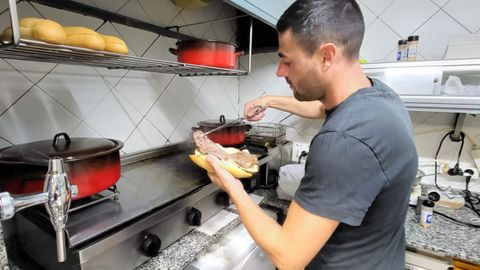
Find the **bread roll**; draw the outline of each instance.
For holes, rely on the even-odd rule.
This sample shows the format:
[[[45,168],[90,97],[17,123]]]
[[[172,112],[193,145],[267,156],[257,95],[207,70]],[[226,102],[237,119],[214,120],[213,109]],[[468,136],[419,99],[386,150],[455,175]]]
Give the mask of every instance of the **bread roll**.
[[[12,38],[13,34],[11,26],[4,29],[4,30],[0,36],[0,39],[2,43],[8,43],[12,42]],[[31,29],[29,28],[23,27],[19,27],[20,33],[20,37],[26,39],[33,39],[32,35],[31,34]]]
[[[230,160],[221,160],[217,159],[218,164],[229,172],[236,178],[248,178],[252,176],[252,173],[249,172],[245,170],[238,166],[234,161]],[[190,158],[195,164],[211,173],[215,172],[213,168],[210,164],[206,159],[207,155],[200,154],[197,154],[193,155],[189,155]],[[258,166],[257,169],[258,171]]]
[[[46,20],[37,18],[32,18],[30,17],[19,20],[20,37],[26,39],[33,39],[56,44],[61,44],[65,41],[66,37],[65,31],[63,30],[62,26],[55,22],[50,20]],[[12,32],[11,27],[7,27],[2,34],[2,41],[8,42],[12,40]]]
[[[88,34],[89,35],[99,35],[97,32],[89,28],[83,27],[70,27],[66,26],[68,27],[64,27],[65,33],[66,31],[67,36],[74,35]]]
[[[96,34],[80,34],[76,35],[72,35],[68,36],[65,42],[65,46],[66,45],[85,48],[96,50],[100,50],[100,51],[105,49],[105,44],[104,40],[100,35]]]
[[[102,36],[93,30],[85,27],[64,27],[65,31],[67,34],[67,38],[65,42],[65,45],[73,46],[91,49],[96,50],[105,50],[105,42]]]
[[[36,23],[41,21],[45,19],[43,19],[32,17],[26,17],[28,18],[23,18],[19,20],[19,26],[21,27],[32,28]]]
[[[114,52],[112,53],[128,54],[128,48],[125,42],[121,39],[117,37],[113,36],[103,35],[103,36],[105,43],[105,51]]]
[[[61,25],[51,20],[43,20],[37,21],[33,20],[31,28],[31,34],[34,39],[44,41],[49,43],[58,44],[63,44],[67,37],[66,33]]]

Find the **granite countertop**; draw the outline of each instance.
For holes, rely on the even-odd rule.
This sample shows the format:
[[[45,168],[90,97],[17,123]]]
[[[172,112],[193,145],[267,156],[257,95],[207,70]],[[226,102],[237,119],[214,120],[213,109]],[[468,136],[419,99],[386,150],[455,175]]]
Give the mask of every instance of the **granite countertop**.
[[[434,221],[431,227],[427,228],[421,227],[418,222],[418,216],[413,208],[410,208],[407,213],[405,228],[407,247],[412,248],[461,259],[475,263],[480,263],[480,252],[474,248],[480,243],[480,229],[476,229],[458,224],[438,215],[434,215]],[[149,260],[135,269],[136,270],[167,269],[172,270],[183,269],[202,253],[207,251],[209,247],[218,241],[221,236],[230,231],[240,223],[240,219],[236,217],[212,235],[210,235],[198,230],[193,230],[165,249],[156,257]],[[262,204],[265,207],[272,207],[286,213],[291,201],[280,200],[277,197],[274,189],[259,189],[253,193],[264,197]],[[23,266],[8,264],[3,239],[3,234],[0,233],[0,269],[16,269],[20,270],[31,269],[36,269],[29,265]],[[468,222],[470,219],[475,217],[474,213],[469,209],[465,207],[459,210],[453,210],[445,208],[436,208],[437,211],[447,214],[451,216]],[[231,212],[235,212],[235,209],[227,209]]]
[[[480,250],[477,248],[480,242],[480,228],[474,228],[459,224],[439,215],[434,215],[432,226],[428,228],[424,228],[419,225],[419,215],[416,214],[414,208],[408,208],[405,225],[406,243],[408,248],[416,249],[433,253],[439,255],[462,259],[474,263],[480,263]],[[268,190],[264,189],[255,191],[256,194],[264,197],[263,203],[282,210],[286,213],[291,201],[279,200],[274,189]],[[436,206],[434,210],[459,220],[466,222],[471,223],[473,218],[479,218],[471,209],[464,207],[457,210]]]

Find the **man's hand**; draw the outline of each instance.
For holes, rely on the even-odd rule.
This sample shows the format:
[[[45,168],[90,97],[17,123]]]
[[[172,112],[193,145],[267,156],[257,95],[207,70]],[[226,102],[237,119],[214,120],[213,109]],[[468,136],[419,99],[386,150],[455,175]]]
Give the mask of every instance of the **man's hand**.
[[[208,173],[208,175],[213,183],[220,187],[221,188],[228,193],[232,190],[239,188],[243,189],[243,186],[239,180],[235,178],[227,171],[223,168],[219,166],[217,161],[216,158],[215,158],[211,156],[207,156],[207,160],[214,169],[216,171],[213,173]]]
[[[257,99],[249,101],[244,106],[244,117],[249,121],[260,121],[265,115],[265,111],[268,107],[268,97],[264,96]],[[263,108],[258,114],[254,115],[255,110],[257,110],[253,108],[258,107],[256,106],[261,106],[259,107]]]

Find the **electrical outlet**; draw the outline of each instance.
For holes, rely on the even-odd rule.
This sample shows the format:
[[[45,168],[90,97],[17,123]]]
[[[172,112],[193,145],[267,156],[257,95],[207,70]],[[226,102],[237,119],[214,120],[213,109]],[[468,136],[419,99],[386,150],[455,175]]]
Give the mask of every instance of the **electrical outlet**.
[[[309,144],[307,143],[293,142],[292,149],[292,161],[298,162],[300,156],[302,152],[303,151],[309,152]]]

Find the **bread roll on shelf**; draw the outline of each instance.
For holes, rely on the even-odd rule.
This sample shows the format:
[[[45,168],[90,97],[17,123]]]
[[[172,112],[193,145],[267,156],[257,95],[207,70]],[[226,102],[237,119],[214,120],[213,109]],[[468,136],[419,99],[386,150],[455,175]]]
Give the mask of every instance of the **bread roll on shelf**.
[[[31,28],[31,34],[34,39],[44,41],[49,43],[58,44],[63,44],[67,36],[62,26],[56,22],[49,20],[39,20],[41,21],[34,22]]]
[[[104,39],[105,43],[105,51],[122,54],[128,54],[128,48],[125,42],[121,39],[117,37],[113,36],[106,35],[102,35]]]
[[[96,50],[100,50],[100,51],[105,49],[105,42],[102,36],[93,30],[85,27],[64,27],[65,31],[67,34],[67,38],[64,45],[86,48]]]
[[[102,35],[91,29],[86,27],[72,26],[68,26],[64,27],[52,20],[30,17],[19,20],[20,37],[24,39],[32,39],[54,44],[58,44],[91,49],[101,51],[105,51],[122,54],[128,54],[128,48],[125,42],[121,39],[117,37],[108,35]],[[4,29],[0,36],[0,42],[4,43],[8,43],[12,41],[12,29],[10,25]]]
[[[54,21],[45,19],[33,18],[30,17],[19,20],[20,37],[26,39],[32,39],[46,42],[56,44],[63,44],[66,38],[66,34],[62,26]],[[10,26],[5,28],[1,36],[2,42],[10,42],[12,39],[12,30]]]

